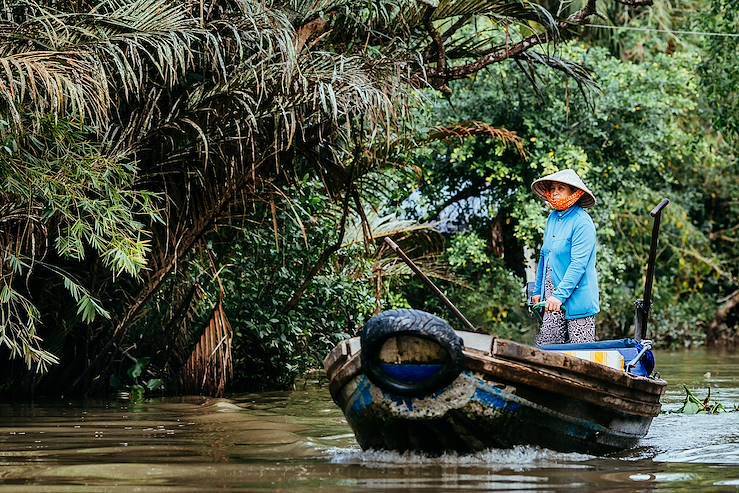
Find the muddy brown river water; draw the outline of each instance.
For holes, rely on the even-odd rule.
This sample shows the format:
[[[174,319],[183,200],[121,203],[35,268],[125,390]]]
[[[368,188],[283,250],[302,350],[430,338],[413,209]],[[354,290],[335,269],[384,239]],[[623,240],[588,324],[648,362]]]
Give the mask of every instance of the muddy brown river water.
[[[294,391],[236,395],[228,399],[180,398],[158,399],[136,405],[123,402],[38,402],[31,404],[0,404],[0,492],[120,492],[261,491],[403,492],[515,490],[519,491],[648,492],[656,491],[739,492],[739,412],[710,415],[684,415],[673,413],[684,399],[683,383],[702,397],[710,385],[713,397],[731,407],[739,403],[739,354],[702,351],[658,353],[658,369],[670,385],[662,403],[666,412],[655,419],[647,437],[633,450],[605,457],[558,453],[538,448],[520,447],[509,450],[492,450],[470,455],[447,455],[439,457],[360,450],[339,409],[331,401],[326,387],[313,381]]]

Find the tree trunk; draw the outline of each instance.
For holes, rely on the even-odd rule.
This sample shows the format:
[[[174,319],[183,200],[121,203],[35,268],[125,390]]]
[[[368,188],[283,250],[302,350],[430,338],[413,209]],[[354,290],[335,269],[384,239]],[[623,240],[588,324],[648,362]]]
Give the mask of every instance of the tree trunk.
[[[711,322],[706,330],[707,340],[708,344],[716,344],[721,337],[721,329],[732,312],[739,304],[739,289],[729,296],[723,304],[718,309],[714,318]]]

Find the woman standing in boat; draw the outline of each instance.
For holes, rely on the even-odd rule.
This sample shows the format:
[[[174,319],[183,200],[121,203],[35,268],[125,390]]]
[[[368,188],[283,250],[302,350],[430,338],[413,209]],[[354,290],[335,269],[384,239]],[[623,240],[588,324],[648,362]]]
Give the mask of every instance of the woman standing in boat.
[[[591,342],[595,340],[595,316],[599,311],[599,293],[596,269],[596,236],[594,223],[585,208],[593,207],[597,200],[574,170],[566,169],[533,181],[532,190],[554,209],[548,218],[538,265],[534,303],[544,300],[546,304],[542,325],[536,339],[537,345],[550,344]],[[564,304],[565,312],[561,309]]]

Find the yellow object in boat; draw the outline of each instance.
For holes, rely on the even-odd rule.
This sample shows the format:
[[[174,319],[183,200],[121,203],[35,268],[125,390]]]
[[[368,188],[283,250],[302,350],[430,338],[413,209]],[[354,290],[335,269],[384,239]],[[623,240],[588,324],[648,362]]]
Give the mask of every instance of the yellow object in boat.
[[[625,365],[624,358],[619,351],[600,351],[578,350],[573,351],[562,351],[562,353],[600,364],[614,369],[623,370]]]

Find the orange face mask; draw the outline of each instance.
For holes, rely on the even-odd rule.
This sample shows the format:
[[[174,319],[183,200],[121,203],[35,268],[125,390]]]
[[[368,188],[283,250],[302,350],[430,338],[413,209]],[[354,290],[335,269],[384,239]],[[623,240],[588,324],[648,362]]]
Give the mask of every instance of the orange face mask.
[[[560,199],[555,199],[550,191],[547,191],[545,194],[546,199],[553,208],[558,211],[563,211],[569,209],[573,205],[586,193],[582,190],[578,190],[566,198]]]

